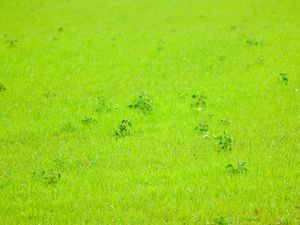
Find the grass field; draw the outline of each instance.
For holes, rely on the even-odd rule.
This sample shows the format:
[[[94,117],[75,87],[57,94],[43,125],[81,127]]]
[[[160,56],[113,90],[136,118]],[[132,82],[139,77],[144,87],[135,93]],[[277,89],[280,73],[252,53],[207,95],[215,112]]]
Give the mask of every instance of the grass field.
[[[0,0],[0,225],[24,224],[37,225],[81,224],[118,225],[164,224],[269,225],[300,225],[300,2],[296,0],[151,0],[15,0]]]

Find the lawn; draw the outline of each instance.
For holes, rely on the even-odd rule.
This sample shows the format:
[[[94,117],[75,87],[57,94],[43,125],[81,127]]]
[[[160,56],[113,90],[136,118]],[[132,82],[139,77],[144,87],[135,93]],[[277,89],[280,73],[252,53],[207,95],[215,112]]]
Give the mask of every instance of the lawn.
[[[168,224],[173,225],[207,224],[224,225],[300,225],[300,2],[295,0],[96,0],[0,0],[0,225],[63,225],[67,224],[116,225]]]

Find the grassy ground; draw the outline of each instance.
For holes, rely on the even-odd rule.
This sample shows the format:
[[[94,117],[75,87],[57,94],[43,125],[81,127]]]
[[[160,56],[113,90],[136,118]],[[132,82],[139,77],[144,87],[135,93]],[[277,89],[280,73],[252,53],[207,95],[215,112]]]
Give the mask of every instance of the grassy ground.
[[[130,0],[53,0],[49,1],[27,0],[17,1],[1,0],[0,5],[0,219],[0,224],[163,224],[300,224],[300,175],[299,171],[300,129],[300,74],[299,70],[300,48],[300,3],[296,0],[242,0],[171,0],[138,1]],[[142,89],[147,93],[139,102],[134,102]],[[128,120],[131,124],[125,122],[120,129],[121,120]]]

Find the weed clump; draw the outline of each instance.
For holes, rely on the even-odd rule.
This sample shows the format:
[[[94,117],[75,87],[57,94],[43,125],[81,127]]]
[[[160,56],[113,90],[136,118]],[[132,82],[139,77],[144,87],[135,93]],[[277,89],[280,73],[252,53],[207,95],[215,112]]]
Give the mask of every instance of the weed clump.
[[[244,173],[248,171],[246,167],[246,162],[238,162],[237,165],[228,164],[226,167],[226,170],[229,172],[227,173],[236,174],[240,174]]]
[[[232,222],[229,217],[226,217],[222,216],[218,218],[214,221],[214,223],[212,224],[219,225],[231,225],[232,223]]]
[[[19,40],[13,39],[7,39],[6,42],[9,46],[10,47],[15,47],[17,45],[18,41]]]
[[[115,133],[115,136],[118,138],[123,138],[127,136],[130,136],[132,125],[130,121],[126,120],[122,120],[121,124],[120,124],[118,129]]]
[[[97,122],[97,120],[96,119],[92,117],[89,117],[84,119],[80,122],[84,125],[90,125],[98,123]]]
[[[53,97],[57,95],[56,94],[52,92],[49,91],[49,92],[44,93],[43,96],[47,98]]]
[[[219,147],[220,145],[220,150],[229,151],[231,151],[235,140],[234,139],[231,135],[230,137],[225,131],[222,135],[214,137],[215,140],[218,141]]]
[[[55,171],[51,169],[47,169],[49,170],[38,172],[33,172],[32,175],[34,177],[41,178],[47,186],[48,185],[53,185],[57,183],[61,177],[61,175],[60,173]]]
[[[246,43],[251,46],[259,46],[260,44],[260,46],[264,44],[263,41],[254,40],[249,38],[246,40]]]
[[[195,131],[196,130],[202,133],[208,133],[209,129],[209,126],[206,121],[202,121],[202,123],[201,121],[197,127],[195,127]]]
[[[0,92],[2,92],[6,91],[6,87],[1,83],[0,84]]]
[[[154,107],[153,104],[151,96],[144,91],[141,91],[138,95],[136,99],[134,100],[132,104],[128,105],[129,107],[130,108],[137,109],[141,112],[145,114],[147,113],[151,113],[152,112]]]
[[[193,107],[198,108],[196,109],[200,110],[206,107],[207,103],[206,104],[207,97],[203,94],[199,95],[193,94],[192,97],[194,101],[191,105]]]
[[[104,112],[110,112],[114,110],[114,111],[119,109],[119,105],[118,104],[112,105],[107,99],[102,96],[100,97],[98,97],[95,112],[99,113]]]
[[[63,124],[63,127],[62,125],[61,130],[62,132],[71,133],[76,131],[78,127],[70,122]]]
[[[285,85],[288,85],[288,81],[289,81],[288,77],[286,73],[281,73],[280,75],[279,73],[278,80]]]
[[[107,102],[105,98],[103,97],[98,97],[98,99],[95,111],[98,112],[102,112],[106,110],[107,110]]]

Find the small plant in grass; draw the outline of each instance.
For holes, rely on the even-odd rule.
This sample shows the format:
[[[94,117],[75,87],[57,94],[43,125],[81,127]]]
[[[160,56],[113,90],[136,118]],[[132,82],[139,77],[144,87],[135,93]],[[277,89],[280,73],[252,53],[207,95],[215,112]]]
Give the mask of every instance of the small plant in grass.
[[[104,97],[100,96],[102,97],[98,97],[97,102],[96,108],[95,111],[99,113],[102,112],[106,111],[110,111],[111,109],[110,105],[107,100]]]
[[[197,127],[194,129],[204,136],[201,137],[201,139],[205,139],[209,137],[209,126],[207,122],[208,121],[201,121]]]
[[[130,135],[132,126],[131,122],[127,120],[122,120],[121,124],[120,124],[118,129],[115,133],[116,137],[119,138],[123,138]]]
[[[97,120],[96,119],[92,117],[89,117],[84,119],[80,122],[84,125],[90,125],[98,123],[97,122]]]
[[[206,105],[207,97],[203,94],[199,95],[193,94],[192,97],[194,101],[191,105],[193,107],[198,108],[196,109],[200,110],[206,107]]]
[[[199,133],[203,135],[201,139],[208,138],[209,136],[209,122],[212,118],[213,116],[214,115],[208,112],[202,114],[202,119],[198,125],[198,126],[195,127],[195,130]]]
[[[18,40],[14,39],[7,39],[6,42],[9,46],[10,47],[15,47],[18,42]]]
[[[280,82],[286,85],[287,85],[289,80],[287,74],[285,73],[281,73],[280,75],[279,73],[278,79]]]
[[[220,148],[220,150],[227,151],[231,151],[235,140],[234,139],[231,135],[230,137],[225,131],[222,135],[214,137],[215,140],[218,141]]]
[[[247,172],[246,163],[247,162],[239,162],[235,165],[229,164],[226,166],[226,171],[227,169],[228,173],[235,174],[241,174]]]
[[[248,38],[246,41],[247,44],[251,46],[260,46],[258,45],[262,46],[264,44],[263,41],[251,39],[252,38]]]
[[[75,132],[77,130],[78,126],[71,123],[72,122],[68,122],[62,125],[64,126],[61,127],[61,131],[64,132],[68,133]]]
[[[202,121],[202,123],[201,121],[197,127],[195,127],[195,131],[196,130],[202,133],[208,133],[209,129],[209,127],[206,121]]]
[[[218,218],[214,221],[214,223],[212,224],[219,225],[229,225],[233,224],[229,217],[226,217],[222,216]]]
[[[109,112],[114,110],[115,111],[119,109],[119,105],[118,104],[112,105],[107,99],[102,96],[100,97],[98,97],[95,112],[99,113],[104,112]]]
[[[264,63],[264,60],[260,58],[256,60],[256,64],[261,65],[265,64]]]
[[[61,176],[61,174],[52,170],[48,170],[47,173],[44,174],[44,178],[45,178],[47,183],[49,184],[53,184],[57,183]]]
[[[55,97],[56,94],[52,92],[49,91],[49,92],[44,93],[43,96],[47,98]]]
[[[96,106],[96,110],[94,111],[98,112],[102,112],[106,110],[107,108],[107,102],[105,98],[103,97],[98,97],[97,105]]]
[[[1,181],[0,184],[0,191],[2,191],[8,184],[8,182],[5,182]]]
[[[2,92],[6,91],[6,87],[1,83],[0,84],[0,92]]]
[[[151,96],[144,91],[141,91],[138,95],[136,99],[134,100],[132,104],[129,105],[129,108],[137,109],[143,113],[150,113],[152,112],[154,107],[153,104]]]
[[[51,169],[48,169],[48,170],[40,172],[33,172],[32,175],[33,177],[40,178],[44,181],[46,185],[52,185],[57,183],[61,177],[61,175],[60,173],[55,171]]]

